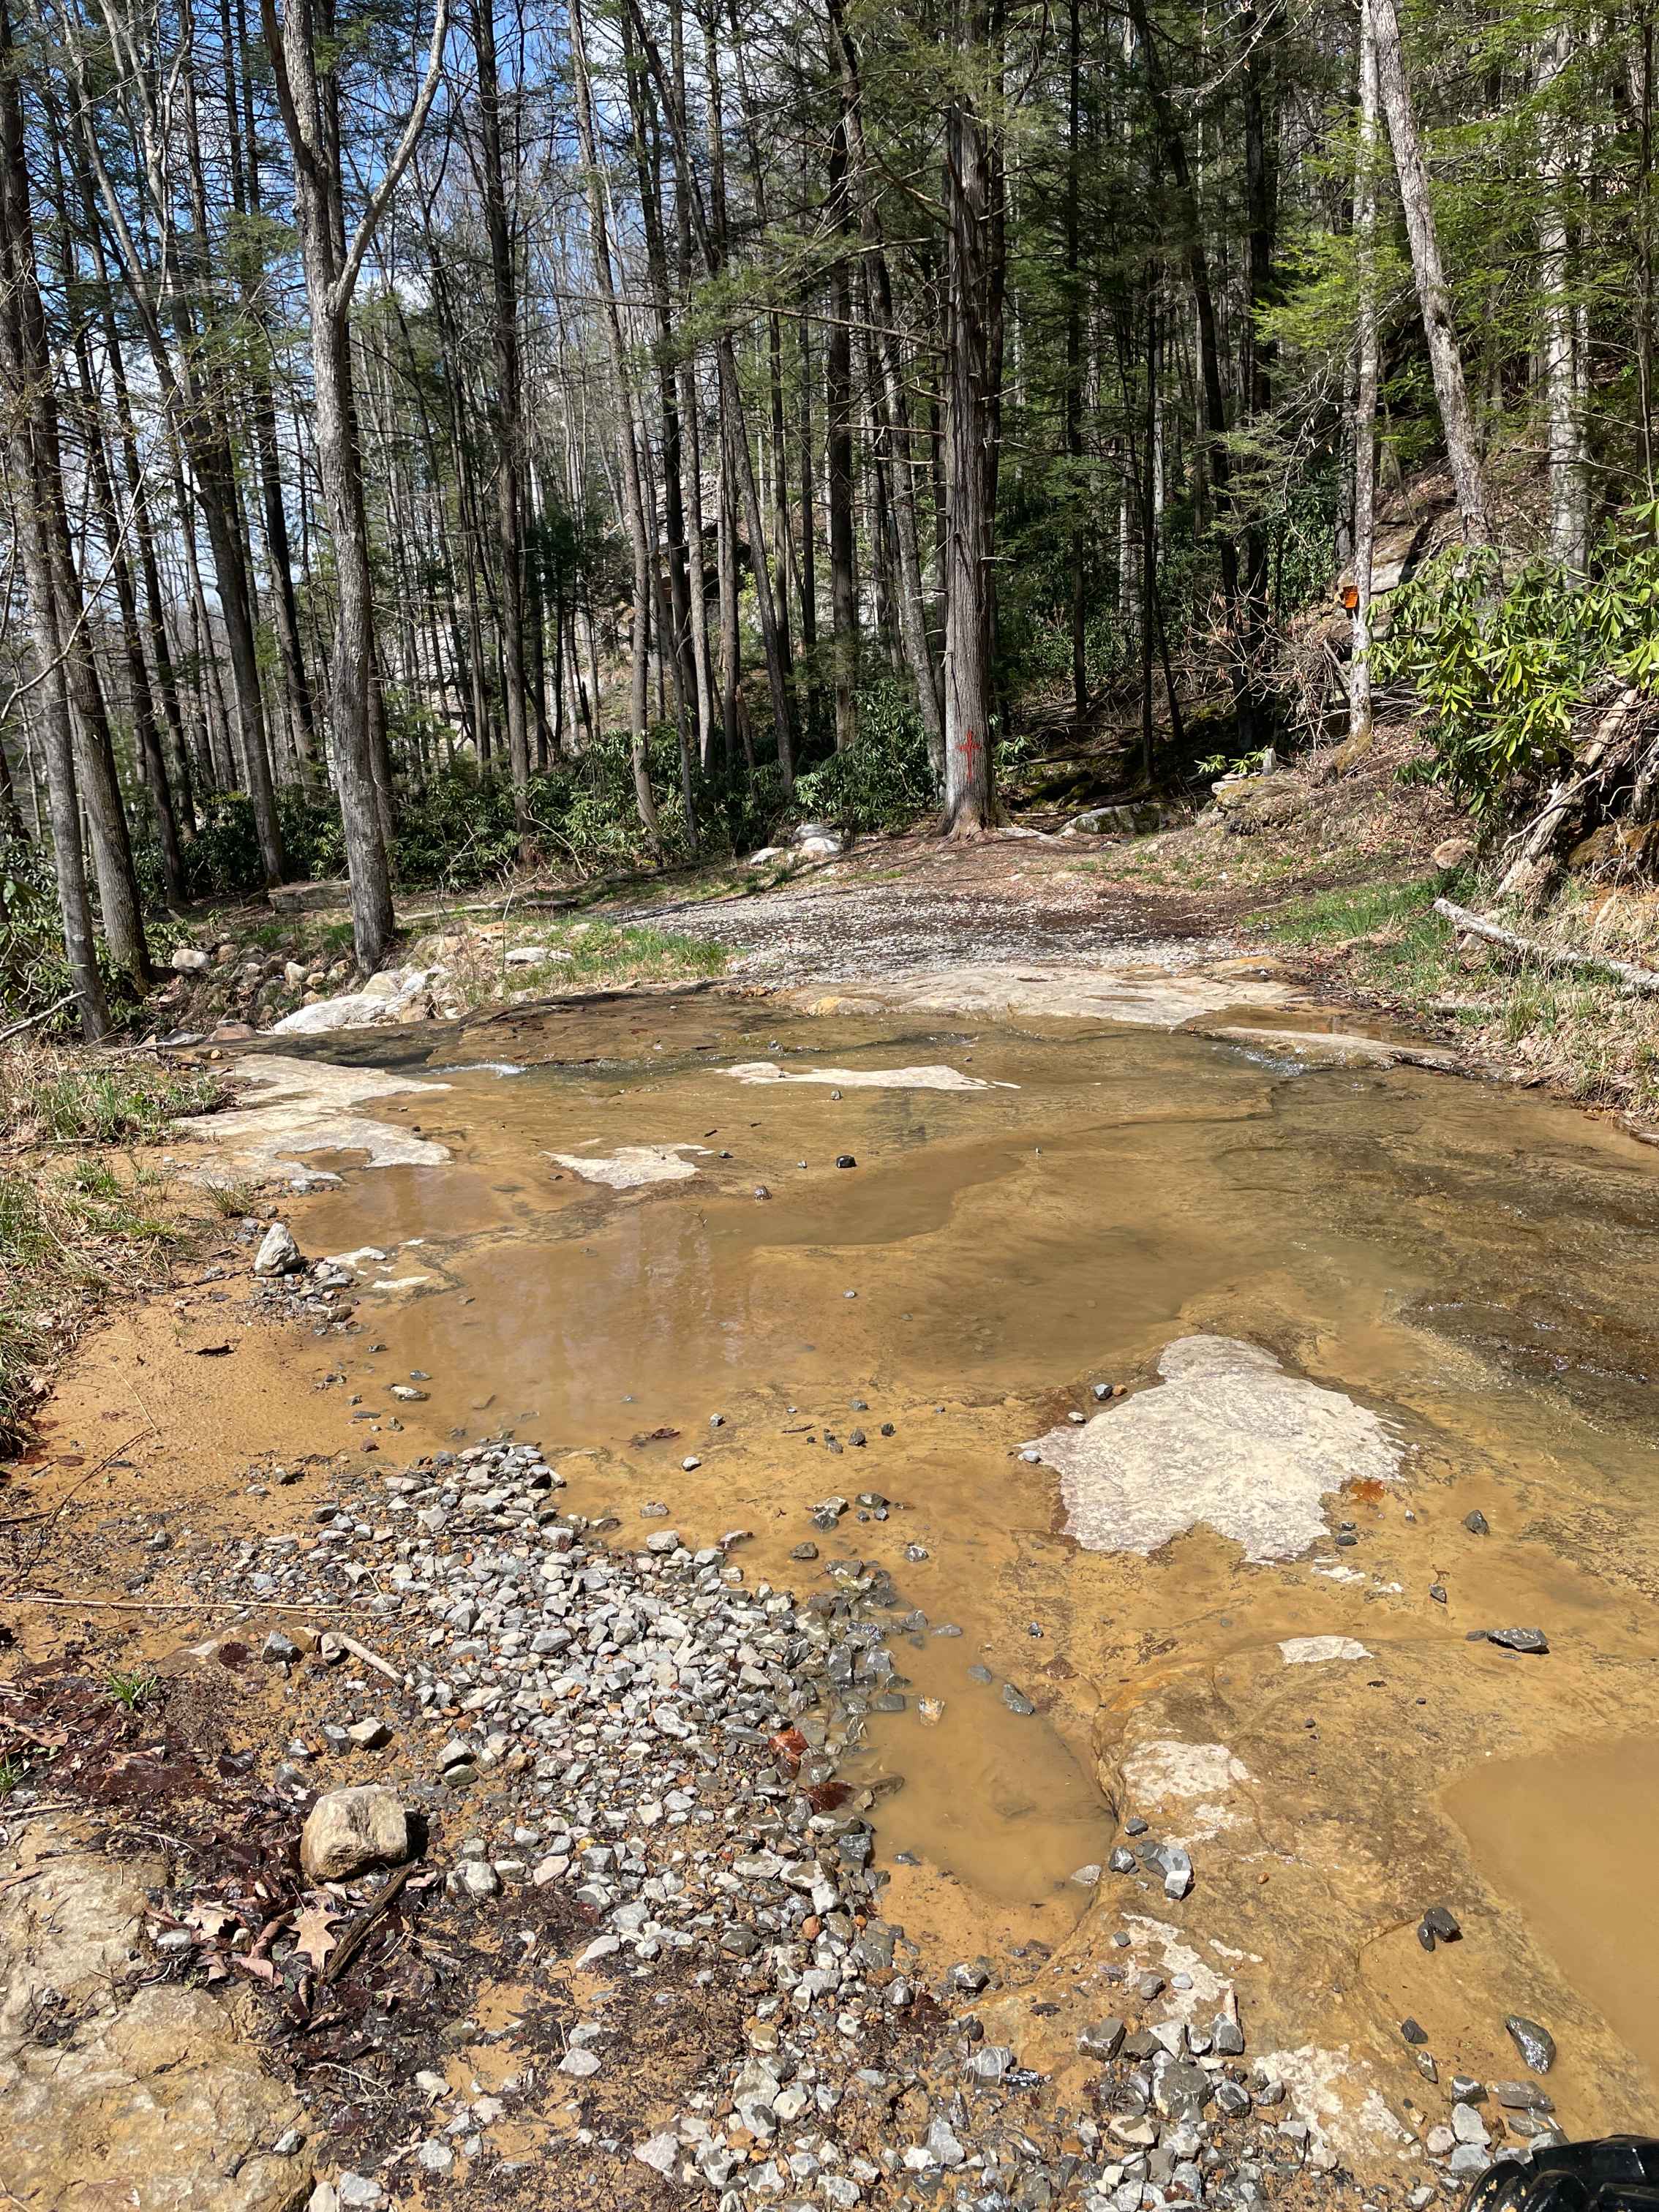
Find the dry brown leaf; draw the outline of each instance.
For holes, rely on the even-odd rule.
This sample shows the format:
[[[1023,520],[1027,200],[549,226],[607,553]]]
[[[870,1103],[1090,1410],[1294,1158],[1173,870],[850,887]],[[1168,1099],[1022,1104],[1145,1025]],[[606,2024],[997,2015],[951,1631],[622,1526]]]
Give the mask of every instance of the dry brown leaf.
[[[296,1948],[309,1959],[314,1966],[320,1969],[340,1940],[330,1932],[331,1923],[339,1917],[327,1905],[319,1904],[301,1910],[295,1915]]]

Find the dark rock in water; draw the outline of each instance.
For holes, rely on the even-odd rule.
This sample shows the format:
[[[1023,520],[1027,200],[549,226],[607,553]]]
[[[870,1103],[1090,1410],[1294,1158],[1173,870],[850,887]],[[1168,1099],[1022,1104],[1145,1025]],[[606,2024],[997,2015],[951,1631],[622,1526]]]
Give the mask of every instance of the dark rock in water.
[[[1478,1535],[1485,1535],[1490,1533],[1489,1525],[1484,1515],[1477,1508],[1465,1516],[1463,1525],[1469,1533]]]
[[[1109,1855],[1108,1863],[1110,1871],[1121,1874],[1128,1874],[1135,1871],[1137,1863],[1133,1853],[1125,1847],[1121,1845],[1114,1848]]]
[[[991,1670],[981,1663],[976,1662],[967,1669],[969,1678],[974,1681],[984,1684],[989,1684],[994,1679]]]
[[[1553,2037],[1542,2026],[1523,2016],[1511,2015],[1506,2018],[1504,2026],[1525,2062],[1535,2073],[1547,2073],[1555,2062],[1556,2048]]]
[[[890,1422],[884,1422],[880,1427],[880,1434],[884,1437],[891,1437],[896,1432],[895,1425]]]
[[[1139,1836],[1146,1834],[1148,1831],[1149,1825],[1145,1819],[1138,1815],[1133,1815],[1124,1822],[1125,1832],[1131,1836]]]
[[[1448,1603],[1448,1595],[1443,1584],[1436,1583],[1430,1586],[1429,1594],[1432,1601],[1443,1606]]]
[[[854,1155],[844,1154],[836,1158],[836,1165],[838,1169],[848,1170],[856,1168],[857,1163]]]
[[[1415,2019],[1408,2017],[1401,2023],[1401,2031],[1402,2037],[1407,2043],[1414,2046],[1426,2044],[1428,2038],[1426,2033]]]
[[[1545,1632],[1537,1628],[1511,1627],[1486,1632],[1487,1640],[1496,1645],[1516,1652],[1540,1655],[1547,1653],[1549,1647]]]
[[[1444,1943],[1460,1940],[1462,1934],[1461,1925],[1449,1909],[1442,1904],[1431,1906],[1424,1914],[1419,1932],[1420,1941],[1426,1937],[1424,1948],[1431,1949],[1435,1938]]]
[[[1003,1703],[1014,1714],[1024,1717],[1033,1715],[1036,1710],[1034,1705],[1013,1683],[1005,1681],[1001,1692]]]

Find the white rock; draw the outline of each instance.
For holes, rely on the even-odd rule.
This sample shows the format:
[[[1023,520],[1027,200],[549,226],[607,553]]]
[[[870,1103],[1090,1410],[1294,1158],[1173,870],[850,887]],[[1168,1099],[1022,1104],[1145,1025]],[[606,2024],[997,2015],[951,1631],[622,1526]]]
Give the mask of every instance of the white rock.
[[[1335,1661],[1352,1661],[1371,1656],[1367,1649],[1355,1638],[1336,1635],[1325,1635],[1281,1639],[1279,1647],[1285,1665],[1316,1663]]]
[[[175,972],[188,974],[198,973],[206,970],[210,965],[210,956],[204,951],[187,945],[174,946],[170,957],[170,965]]]
[[[634,2156],[665,2177],[672,2176],[678,2160],[678,2143],[677,2133],[672,2129],[661,2130],[635,2148]]]
[[[268,1229],[258,1248],[253,1264],[253,1273],[259,1277],[277,1277],[301,1270],[305,1264],[302,1254],[288,1225],[281,1222],[273,1222]]]
[[[803,1070],[787,1070],[775,1062],[736,1063],[720,1072],[748,1085],[775,1083],[830,1085],[842,1089],[856,1088],[956,1091],[975,1091],[994,1087],[1018,1088],[1010,1084],[994,1084],[965,1074],[946,1065],[934,1064],[889,1069],[858,1070],[831,1066]]]
[[[602,2062],[596,2053],[582,2047],[568,2050],[559,2063],[559,2071],[578,2078],[590,2078],[600,2070]]]

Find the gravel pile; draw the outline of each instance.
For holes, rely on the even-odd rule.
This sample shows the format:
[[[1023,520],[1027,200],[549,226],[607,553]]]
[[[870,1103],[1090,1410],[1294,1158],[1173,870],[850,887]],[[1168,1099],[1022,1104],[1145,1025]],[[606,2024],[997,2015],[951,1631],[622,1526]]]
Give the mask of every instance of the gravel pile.
[[[1061,2202],[1120,2212],[1176,2202],[1246,2206],[1283,2193],[1340,2192],[1334,2154],[1287,2105],[1283,2084],[1251,2068],[1231,1993],[1211,2024],[1156,2018],[1163,1979],[1113,1967],[1127,2017],[1095,2021],[1080,2046],[1099,2070],[1085,2104],[1068,2109],[1016,2051],[988,2039],[974,2006],[999,1978],[988,1960],[960,1960],[929,1981],[915,1946],[880,1911],[886,1875],[873,1867],[869,1795],[837,1771],[871,1705],[890,1687],[907,1620],[885,1571],[853,1559],[825,1563],[830,1585],[803,1602],[747,1577],[733,1556],[744,1531],[695,1551],[656,1522],[628,1549],[563,1509],[563,1479],[535,1448],[513,1443],[471,1448],[354,1487],[316,1511],[316,1534],[240,1542],[193,1574],[217,1595],[332,1604],[398,1677],[340,1676],[366,1707],[325,1734],[336,1749],[376,1747],[403,1799],[463,1838],[445,1876],[454,1905],[512,1916],[516,1894],[558,1885],[593,1929],[573,1963],[611,1982],[665,1983],[656,2002],[681,2005],[715,1985],[741,1996],[744,2046],[710,2061],[655,2130],[625,2142],[584,2130],[577,2143],[639,2161],[733,2212],[753,2207],[924,2202],[1034,2212]],[[428,2185],[467,2160],[493,2162],[489,2127],[509,2104],[486,2098],[435,2120],[413,2164]],[[556,2069],[576,2100],[629,2061],[598,2008],[568,2035]],[[275,1664],[362,1658],[337,1635],[283,1628],[264,1647]],[[393,2173],[339,2176],[337,2202],[370,2204],[402,2186],[407,2160]],[[319,1765],[295,1755],[277,1778],[297,1794],[322,1787]]]

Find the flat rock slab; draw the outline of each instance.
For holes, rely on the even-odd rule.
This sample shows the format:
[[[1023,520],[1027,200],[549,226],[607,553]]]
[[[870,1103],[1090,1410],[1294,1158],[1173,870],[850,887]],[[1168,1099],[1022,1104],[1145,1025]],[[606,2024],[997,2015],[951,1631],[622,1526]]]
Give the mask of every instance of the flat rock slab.
[[[1352,1480],[1395,1480],[1403,1452],[1378,1416],[1343,1395],[1286,1373],[1269,1352],[1240,1340],[1199,1334],[1171,1342],[1158,1360],[1163,1387],[1135,1393],[1077,1426],[1057,1427],[1030,1445],[1060,1476],[1068,1533],[1086,1550],[1150,1554],[1202,1522],[1240,1545],[1246,1559],[1258,1564],[1297,1557],[1328,1534],[1322,1508],[1325,1497]]]
[[[1202,1020],[1189,1024],[1196,1034],[1314,1066],[1387,1067],[1405,1064],[1453,1071],[1460,1065],[1458,1054],[1446,1048],[1386,1040],[1350,1032],[1306,1030],[1237,1024],[1214,1025]]]
[[[261,1054],[238,1064],[236,1079],[254,1094],[248,1103],[209,1115],[185,1117],[177,1126],[180,1133],[201,1140],[202,1150],[188,1164],[194,1178],[214,1187],[305,1175],[302,1155],[321,1152],[362,1152],[368,1167],[445,1164],[452,1157],[447,1147],[396,1124],[374,1120],[358,1109],[371,1098],[400,1094],[447,1091],[448,1084],[280,1054]]]
[[[1334,1634],[1296,1638],[1281,1640],[1279,1646],[1285,1665],[1322,1663],[1337,1661],[1354,1661],[1371,1656],[1366,1646],[1352,1638]]]
[[[64,2212],[284,2212],[303,2205],[313,2176],[310,2155],[277,2156],[270,2147],[293,2130],[309,2133],[307,2116],[289,2092],[263,2069],[256,2047],[235,2033],[228,2008],[204,1990],[139,1982],[155,1966],[141,1942],[148,1890],[167,1880],[166,1864],[154,1854],[116,1862],[46,1823],[33,1830],[27,1878],[3,1887],[15,1862],[0,1860],[0,2176],[10,2203]],[[62,1993],[76,2027],[68,2041],[37,2041],[33,1996],[48,1986]]]
[[[735,1064],[720,1072],[747,1085],[771,1084],[817,1085],[843,1088],[975,1091],[992,1088],[1018,1088],[1011,1084],[997,1084],[968,1075],[947,1065],[939,1064],[889,1069],[861,1070],[834,1067],[787,1071],[775,1062]]]
[[[707,1148],[690,1143],[626,1145],[613,1154],[604,1156],[548,1152],[544,1156],[586,1181],[621,1191],[693,1178],[699,1171],[685,1154],[708,1158]]]
[[[1141,965],[1106,966],[1056,963],[916,970],[884,977],[878,984],[814,1003],[815,1012],[879,1011],[894,1007],[994,1018],[1041,1017],[1107,1021],[1164,1030],[1176,1029],[1194,1018],[1232,1008],[1283,1006],[1297,995],[1291,983],[1271,978],[1215,975]]]

